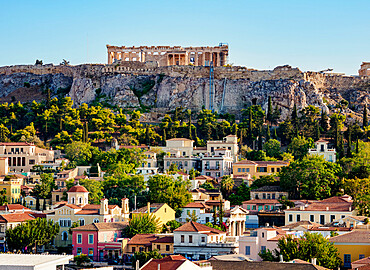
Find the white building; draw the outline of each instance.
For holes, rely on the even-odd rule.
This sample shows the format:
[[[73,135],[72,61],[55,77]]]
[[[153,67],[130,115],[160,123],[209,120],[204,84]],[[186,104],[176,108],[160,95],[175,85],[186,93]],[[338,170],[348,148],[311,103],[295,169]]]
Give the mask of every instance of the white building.
[[[323,157],[326,161],[332,162],[336,162],[336,150],[334,149],[329,149],[328,146],[328,141],[321,139],[315,142],[315,144],[316,148],[312,149],[309,149],[309,154],[314,155],[319,155]]]
[[[238,246],[236,237],[227,237],[225,232],[200,224],[196,222],[190,221],[174,231],[174,253],[182,255],[187,258],[194,260],[206,260],[213,256],[238,253]]]
[[[0,270],[51,270],[64,269],[64,265],[69,264],[69,261],[73,259],[73,255],[51,255],[29,254],[0,254]]]
[[[202,175],[210,176],[215,178],[224,176],[225,175],[230,175],[232,172],[232,168],[233,158],[231,154],[231,150],[229,150],[225,148],[218,148],[213,151],[208,153],[202,157]]]
[[[156,155],[156,153],[152,151],[146,151],[143,153],[145,156],[145,158],[142,163],[140,167],[137,168],[136,173],[144,176],[144,180],[146,183],[149,179],[149,177],[154,175],[158,174],[158,165]]]
[[[234,163],[238,161],[238,154],[239,150],[237,142],[237,136],[233,135],[229,135],[225,137],[224,137],[222,141],[221,140],[215,141],[207,141],[207,152],[210,153],[214,153],[216,149],[220,149],[224,148],[231,151],[231,155],[233,159]]]

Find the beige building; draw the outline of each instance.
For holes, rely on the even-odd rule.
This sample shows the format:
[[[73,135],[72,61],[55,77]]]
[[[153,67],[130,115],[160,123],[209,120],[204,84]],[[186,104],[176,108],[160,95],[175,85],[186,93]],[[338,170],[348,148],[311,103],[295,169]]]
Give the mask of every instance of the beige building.
[[[231,151],[231,155],[233,159],[233,163],[238,161],[238,152],[239,150],[237,140],[238,140],[237,136],[233,135],[229,135],[225,137],[224,136],[223,140],[215,141],[207,141],[207,152],[213,154],[211,153],[215,153],[215,150],[224,148]]]
[[[72,238],[69,233],[69,229],[74,222],[78,222],[81,226],[101,222],[114,222],[127,221],[129,217],[129,212],[128,199],[126,198],[122,199],[122,208],[116,205],[108,205],[108,199],[102,199],[100,205],[96,205],[88,204],[88,196],[89,192],[83,186],[78,185],[74,186],[67,192],[68,196],[68,202],[61,203],[51,212],[47,214],[47,219],[59,223],[60,227],[60,233],[56,236],[55,241],[56,246],[70,246],[72,243]]]
[[[356,215],[356,212],[352,206],[353,202],[351,196],[346,195],[339,197],[333,197],[319,201],[296,207],[289,209],[284,210],[285,214],[285,225],[301,221],[307,221],[319,223],[323,225],[333,222],[333,221],[345,218],[346,216],[350,216]]]
[[[193,150],[194,146],[193,145],[194,141],[186,138],[175,138],[166,140],[166,146],[162,150],[168,154],[164,156],[164,170],[168,170],[173,163],[177,165],[180,170],[184,170],[188,173],[192,168],[196,168],[197,158],[193,156]]]
[[[107,45],[108,60],[108,64],[112,64],[118,61],[123,61],[154,62],[158,62],[159,66],[185,65],[204,66],[208,66],[212,60],[214,66],[223,66],[227,64],[228,56],[228,45],[220,43],[219,46],[211,47],[196,47],[166,46],[141,46],[137,47],[115,46]]]
[[[328,146],[328,141],[321,139],[315,142],[315,148],[311,149],[309,149],[309,154],[312,155],[319,155],[323,157],[326,161],[331,162],[336,162],[336,151],[333,147],[333,149],[329,149]]]
[[[30,172],[30,171],[34,165],[39,165],[43,163],[52,162],[54,161],[54,151],[40,148],[35,146],[33,143],[22,142],[8,143],[0,143],[0,157],[4,157],[8,158],[8,162],[9,170],[13,172]]]

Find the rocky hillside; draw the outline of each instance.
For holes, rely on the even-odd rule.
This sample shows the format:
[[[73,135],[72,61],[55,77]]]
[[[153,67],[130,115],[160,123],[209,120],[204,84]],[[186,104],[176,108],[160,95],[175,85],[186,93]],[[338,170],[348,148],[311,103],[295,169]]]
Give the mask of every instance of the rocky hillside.
[[[51,89],[53,96],[59,96],[68,95],[74,100],[74,104],[89,103],[98,98],[102,98],[106,101],[124,108],[142,107],[157,112],[163,112],[181,106],[195,110],[200,110],[203,106],[208,108],[210,104],[209,83],[209,68],[205,67],[180,66],[168,67],[158,67],[151,63],[127,63],[122,65],[109,66],[101,65],[55,66],[51,65],[37,66],[16,66],[0,68],[0,102],[43,100],[46,96],[47,88]],[[282,111],[282,117],[288,116],[295,103],[298,109],[312,104],[328,111],[333,111],[337,103],[344,99],[349,102],[349,106],[345,113],[353,119],[360,116],[364,105],[369,103],[369,81],[365,78],[310,72],[303,73],[299,69],[283,66],[270,71],[258,71],[240,67],[223,67],[215,68],[214,77],[215,92],[214,97],[214,109],[220,112],[230,112],[238,115],[241,109],[250,104],[257,104],[267,109],[268,96],[272,96],[273,103],[279,105]]]

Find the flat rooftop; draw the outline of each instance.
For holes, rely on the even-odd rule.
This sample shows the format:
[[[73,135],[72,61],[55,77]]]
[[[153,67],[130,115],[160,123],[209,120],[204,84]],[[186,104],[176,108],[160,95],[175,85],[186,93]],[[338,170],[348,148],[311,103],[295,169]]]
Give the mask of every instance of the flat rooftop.
[[[51,266],[53,265],[57,266],[58,265],[68,264],[69,260],[73,259],[73,255],[52,255],[30,254],[0,254],[0,269],[10,269],[6,266],[40,266],[45,264],[50,265],[50,269],[56,269]]]

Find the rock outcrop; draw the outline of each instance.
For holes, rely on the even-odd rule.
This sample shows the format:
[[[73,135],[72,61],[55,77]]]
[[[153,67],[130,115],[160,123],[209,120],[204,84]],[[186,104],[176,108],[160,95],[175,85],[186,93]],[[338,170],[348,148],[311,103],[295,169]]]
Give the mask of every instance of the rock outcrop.
[[[106,101],[124,108],[131,108],[140,107],[151,108],[157,112],[163,112],[181,106],[195,110],[210,107],[209,72],[209,67],[176,66],[168,67],[156,67],[152,65],[141,63],[128,63],[121,65],[90,65],[68,66],[16,66],[0,68],[0,101],[18,101],[22,102],[45,98],[45,88],[51,88],[53,95],[67,94],[72,98],[76,106],[85,103],[89,103],[95,100],[98,88],[99,95],[105,97]],[[355,117],[360,115],[364,105],[369,103],[369,82],[366,77],[358,77],[337,75],[313,72],[302,72],[298,69],[287,66],[282,66],[269,71],[258,71],[240,67],[219,67],[214,70],[214,93],[213,102],[215,110],[224,113],[228,112],[239,115],[241,110],[246,106],[253,104],[261,105],[266,111],[269,96],[271,96],[274,106],[278,105],[281,109],[283,119],[289,114],[294,105],[299,109],[311,104],[327,111],[333,109],[337,103],[344,99],[349,100],[349,107],[346,111]]]

